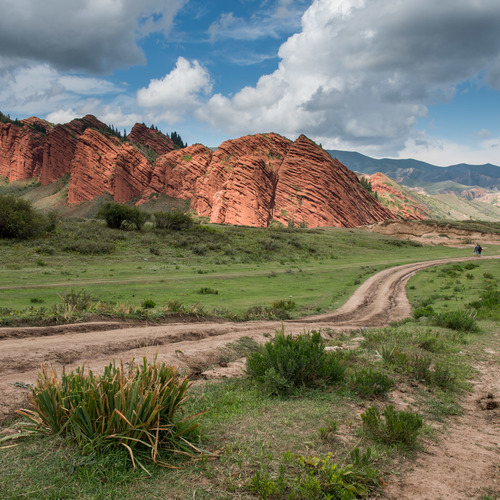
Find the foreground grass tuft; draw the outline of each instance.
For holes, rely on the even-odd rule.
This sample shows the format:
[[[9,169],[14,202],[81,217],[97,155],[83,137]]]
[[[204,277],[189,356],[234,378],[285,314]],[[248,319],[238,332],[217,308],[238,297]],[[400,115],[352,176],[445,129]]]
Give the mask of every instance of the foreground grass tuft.
[[[146,460],[165,466],[165,458],[171,454],[193,454],[199,451],[189,440],[197,426],[196,422],[179,416],[190,384],[186,378],[179,378],[176,369],[156,362],[150,363],[144,358],[142,364],[136,365],[132,362],[128,368],[112,363],[105,368],[103,375],[97,376],[90,370],[86,374],[83,366],[68,374],[63,372],[60,378],[54,369],[49,370],[43,366],[31,396],[34,409],[18,411],[30,420],[34,431],[65,435],[75,442],[81,450],[102,452],[121,447],[126,449],[134,467]]]

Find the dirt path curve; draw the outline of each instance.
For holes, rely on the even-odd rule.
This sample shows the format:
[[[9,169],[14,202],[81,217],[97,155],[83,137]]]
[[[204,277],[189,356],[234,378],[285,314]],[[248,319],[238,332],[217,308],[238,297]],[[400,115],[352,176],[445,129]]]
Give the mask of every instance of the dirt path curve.
[[[126,360],[158,355],[157,359],[197,374],[217,360],[221,348],[245,335],[263,343],[268,338],[264,335],[284,326],[286,333],[300,333],[306,330],[325,328],[339,330],[383,326],[392,321],[407,317],[411,310],[405,291],[405,285],[410,276],[423,269],[440,264],[470,260],[475,258],[454,258],[403,265],[380,272],[363,283],[344,305],[332,313],[285,322],[265,321],[242,323],[218,322],[178,323],[150,326],[132,326],[114,322],[107,322],[34,328],[0,328],[0,421],[28,402],[26,385],[34,382],[41,363],[54,364],[60,371],[63,366],[71,370],[85,362],[89,368],[99,372],[112,358]],[[465,414],[455,420],[445,441],[437,443],[416,461],[412,471],[407,471],[402,480],[391,482],[385,494],[390,499],[452,499],[472,498],[486,483],[492,487],[487,492],[499,487],[497,482],[500,452],[499,425],[500,411],[478,417],[477,397],[479,390],[500,393],[500,365],[498,361],[498,351],[494,351],[488,366],[483,367],[483,376],[476,383],[477,389],[465,402]]]
[[[112,358],[127,360],[158,354],[158,360],[175,365],[192,373],[198,373],[216,359],[218,353],[223,346],[244,336],[248,336],[259,341],[265,341],[264,334],[272,333],[284,324],[286,333],[299,333],[305,330],[324,328],[344,330],[362,327],[384,326],[391,321],[407,317],[411,310],[404,287],[409,277],[418,271],[435,265],[468,260],[472,258],[454,258],[402,265],[382,271],[371,277],[362,284],[343,306],[332,313],[282,323],[278,321],[259,321],[242,323],[222,322],[173,323],[153,326],[130,326],[114,322],[93,324],[61,325],[53,327],[0,328],[0,421],[25,403],[27,395],[26,385],[35,381],[41,363],[54,364],[60,371],[64,365],[68,369],[72,369],[84,362],[90,368],[97,371],[109,363]]]

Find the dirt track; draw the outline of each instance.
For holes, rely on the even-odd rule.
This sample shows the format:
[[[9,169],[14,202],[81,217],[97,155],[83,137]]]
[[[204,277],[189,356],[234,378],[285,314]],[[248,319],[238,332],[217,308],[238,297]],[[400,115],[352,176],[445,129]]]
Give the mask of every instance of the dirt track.
[[[25,404],[28,392],[23,386],[34,382],[41,363],[54,364],[60,371],[63,366],[71,370],[83,362],[97,372],[113,358],[126,360],[159,354],[157,359],[177,366],[191,373],[199,373],[214,361],[221,347],[245,335],[263,341],[265,333],[271,333],[282,326],[281,322],[262,321],[243,323],[218,322],[176,323],[157,326],[131,326],[115,323],[96,323],[34,328],[0,328],[0,420]],[[471,259],[449,259],[404,265],[383,271],[373,276],[363,283],[345,304],[335,312],[284,323],[286,333],[299,333],[307,329],[329,328],[346,330],[355,328],[381,326],[408,316],[410,309],[404,286],[409,277],[417,271],[434,265]]]
[[[380,272],[363,283],[344,305],[335,312],[282,323],[270,321],[240,323],[220,322],[174,323],[158,326],[129,326],[115,322],[82,324],[39,328],[0,328],[0,421],[28,403],[26,384],[34,383],[40,364],[46,363],[55,365],[60,373],[61,368],[73,369],[84,363],[97,372],[113,358],[127,360],[157,355],[159,360],[175,365],[192,374],[199,374],[216,361],[221,348],[243,336],[249,336],[260,342],[267,340],[266,334],[284,326],[286,333],[300,333],[306,330],[325,328],[344,331],[357,328],[382,326],[410,315],[410,308],[405,291],[405,285],[410,276],[420,270],[439,264],[469,260],[474,258],[457,258],[404,265]],[[488,493],[495,492],[500,495],[498,476],[500,460],[500,411],[486,414],[477,407],[477,398],[492,391],[497,397],[500,392],[500,364],[495,360],[478,366],[483,375],[475,383],[475,390],[464,402],[465,414],[451,422],[446,440],[433,444],[402,477],[389,483],[384,496],[389,499],[456,499],[475,498],[488,486]]]

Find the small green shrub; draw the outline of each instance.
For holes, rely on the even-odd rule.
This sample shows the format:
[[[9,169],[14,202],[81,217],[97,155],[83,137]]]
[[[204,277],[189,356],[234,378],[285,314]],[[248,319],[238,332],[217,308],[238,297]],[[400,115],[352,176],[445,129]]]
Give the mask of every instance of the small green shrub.
[[[393,385],[393,381],[383,373],[369,368],[363,368],[356,371],[350,378],[350,385],[353,391],[359,396],[363,398],[369,398],[379,396],[385,396],[391,389]]]
[[[201,287],[198,291],[197,293],[202,294],[211,294],[218,295],[218,290],[210,288],[211,287]]]
[[[413,318],[418,319],[422,317],[430,317],[434,315],[434,310],[432,306],[428,305],[424,307],[420,307],[413,310]]]
[[[123,204],[111,202],[106,202],[99,210],[96,217],[104,219],[108,227],[114,229],[120,229],[126,226],[133,225],[140,231],[151,215],[141,210],[137,207],[131,207]]]
[[[453,330],[469,332],[478,332],[479,328],[476,321],[474,313],[465,311],[450,311],[434,315],[433,320],[432,319],[434,325],[451,329]]]
[[[190,214],[177,210],[173,210],[169,212],[158,212],[154,213],[154,225],[155,229],[165,229],[174,231],[178,231],[188,229],[193,225],[193,220]]]
[[[421,334],[417,339],[417,344],[420,348],[433,353],[440,351],[444,349],[444,342],[438,333],[430,332],[431,331]]]
[[[291,311],[295,309],[296,308],[296,304],[293,300],[289,299],[287,300],[279,300],[272,303],[272,307],[276,309],[279,309],[287,311]]]
[[[42,232],[47,228],[47,220],[40,214],[34,210],[29,202],[11,195],[0,195],[0,238],[13,238],[26,239]]]
[[[290,335],[285,335],[282,329],[275,337],[247,358],[246,366],[248,375],[264,387],[269,394],[280,395],[286,395],[294,389],[304,387],[309,387],[319,384],[337,382],[343,378],[345,371],[337,353],[326,352],[323,341],[319,332],[314,332],[300,335],[294,338]]]
[[[146,299],[142,301],[141,306],[144,309],[151,309],[155,307],[156,306],[156,302],[154,300],[150,299]]]
[[[362,455],[356,447],[351,453],[350,462],[346,461],[339,463],[334,462],[331,452],[325,457],[295,455],[291,453],[284,453],[284,462],[280,466],[278,478],[272,478],[264,463],[252,478],[249,485],[251,492],[264,499],[284,498],[297,499],[316,499],[349,500],[365,497],[379,488],[380,473],[372,467],[371,449],[369,449]],[[298,473],[292,477],[287,477],[284,472],[289,469],[296,471],[298,467]]]
[[[419,434],[423,425],[423,421],[421,417],[418,413],[403,411],[396,411],[392,405],[387,405],[384,410],[384,420],[376,407],[371,407],[361,414],[363,429],[368,436],[376,441],[391,445],[396,444],[401,444],[411,448],[415,446]]]
[[[79,290],[72,289],[63,293],[60,297],[64,305],[68,306],[77,311],[84,311],[90,309],[92,302],[95,301],[89,292],[83,289]]]

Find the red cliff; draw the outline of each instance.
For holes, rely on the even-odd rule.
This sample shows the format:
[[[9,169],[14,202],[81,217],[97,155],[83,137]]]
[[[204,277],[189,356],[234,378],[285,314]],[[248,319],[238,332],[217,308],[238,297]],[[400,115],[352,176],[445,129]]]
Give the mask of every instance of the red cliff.
[[[215,152],[200,144],[178,149],[167,135],[137,123],[126,138],[91,115],[57,126],[34,117],[20,122],[0,123],[0,174],[10,181],[37,177],[42,185],[48,185],[66,175],[70,175],[67,203],[73,205],[89,201],[108,192],[116,202],[127,202],[138,197],[140,204],[161,193],[174,198],[190,200],[192,210],[216,223],[245,225],[265,227],[274,222],[291,225],[351,227],[394,218],[394,214],[377,202],[360,184],[355,174],[302,134],[295,142],[273,133],[248,136],[222,143]]]

